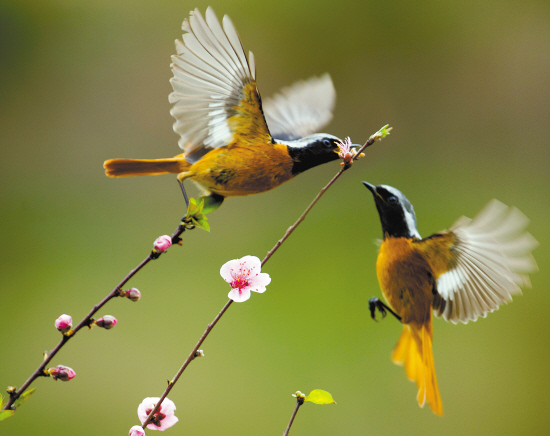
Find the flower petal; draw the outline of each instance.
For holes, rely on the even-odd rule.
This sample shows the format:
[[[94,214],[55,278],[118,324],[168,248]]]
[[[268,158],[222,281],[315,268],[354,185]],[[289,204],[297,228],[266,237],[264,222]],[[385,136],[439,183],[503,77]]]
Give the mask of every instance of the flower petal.
[[[173,425],[179,421],[179,420],[175,415],[171,414],[172,415],[167,415],[166,418],[162,419],[160,422],[160,427],[155,427],[155,429],[162,431],[173,426]]]
[[[160,399],[160,397],[147,397],[139,404],[137,412],[139,418],[142,424],[144,423],[147,418],[148,415],[147,410],[151,410],[156,404]]]
[[[240,263],[239,259],[234,259],[227,262],[221,267],[220,272],[221,277],[227,282],[231,282],[233,279],[231,274],[231,270],[235,270],[236,271],[239,269]]]
[[[270,284],[271,280],[271,277],[266,273],[260,273],[257,275],[253,275],[249,280],[249,286],[252,288],[260,287],[264,287]]]
[[[260,272],[261,270],[261,262],[259,258],[255,256],[247,255],[240,259],[239,263],[243,264],[244,263],[246,264],[244,265],[247,269],[251,270],[251,274],[253,275]]]
[[[235,302],[243,302],[249,299],[251,294],[249,288],[245,288],[239,291],[239,289],[233,289],[228,293],[228,297]]]
[[[173,414],[176,409],[176,407],[175,403],[171,400],[167,398],[165,398],[162,403],[161,406],[161,412],[167,415],[169,414]]]

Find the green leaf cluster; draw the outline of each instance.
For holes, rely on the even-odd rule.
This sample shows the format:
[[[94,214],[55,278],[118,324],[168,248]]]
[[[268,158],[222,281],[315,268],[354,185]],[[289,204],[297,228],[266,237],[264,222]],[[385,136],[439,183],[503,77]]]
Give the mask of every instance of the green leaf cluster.
[[[208,211],[205,212],[205,197],[201,197],[198,201],[194,198],[190,198],[188,207],[186,215],[183,221],[187,224],[191,224],[195,226],[203,229],[209,232],[210,228],[207,217],[205,215]]]
[[[21,394],[17,400],[13,404],[13,408],[16,409],[29,399],[28,398],[36,391],[36,387],[32,389],[28,390]],[[14,415],[17,410],[2,410],[0,413],[0,422]],[[0,394],[0,410],[6,405],[6,400],[2,394]]]

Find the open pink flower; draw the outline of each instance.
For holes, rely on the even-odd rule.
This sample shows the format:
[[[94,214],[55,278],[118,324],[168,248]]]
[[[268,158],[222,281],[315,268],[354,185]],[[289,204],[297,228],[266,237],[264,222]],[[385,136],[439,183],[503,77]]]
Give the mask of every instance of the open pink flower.
[[[265,292],[267,286],[271,280],[270,276],[266,273],[261,273],[261,261],[256,256],[246,256],[240,259],[235,259],[227,262],[221,267],[220,272],[223,279],[231,285],[231,290],[228,295],[230,299],[236,302],[243,302],[249,299],[252,291],[261,293]]]
[[[339,156],[340,158],[346,160],[344,161],[349,161],[353,158],[354,154],[354,150],[351,148],[352,144],[350,137],[346,137],[344,141],[338,141],[337,145],[339,148]]]
[[[179,420],[175,415],[176,406],[173,401],[165,398],[162,403],[159,410],[154,414],[152,422],[147,425],[146,428],[162,431],[174,425]],[[138,417],[143,424],[146,420],[150,412],[153,410],[160,399],[159,397],[146,397],[138,407],[137,414],[138,412]]]

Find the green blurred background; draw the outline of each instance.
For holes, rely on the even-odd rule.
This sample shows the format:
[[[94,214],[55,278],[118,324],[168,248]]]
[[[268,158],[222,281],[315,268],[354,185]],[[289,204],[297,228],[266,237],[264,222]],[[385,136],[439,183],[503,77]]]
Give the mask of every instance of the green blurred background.
[[[303,406],[291,434],[386,435],[547,434],[549,375],[548,263],[550,171],[550,3],[546,1],[261,1],[192,1],[20,0],[0,3],[0,125],[2,148],[0,167],[0,285],[1,299],[0,386],[21,385],[60,338],[52,323],[62,313],[71,314],[76,323],[146,256],[155,237],[173,231],[184,209],[175,177],[107,179],[102,171],[103,160],[116,157],[163,158],[179,153],[169,111],[170,58],[182,21],[192,8],[212,5],[219,16],[230,14],[246,47],[255,53],[259,87],[264,97],[297,80],[329,71],[339,94],[334,120],[325,131],[361,142],[387,122],[395,128],[390,137],[378,144],[331,188],[295,233],[263,269],[273,277],[266,293],[232,306],[203,346],[207,357],[193,363],[170,395],[181,421],[168,434],[243,435],[282,434],[294,407],[293,391],[320,388],[333,393],[337,406]],[[212,232],[186,232],[183,248],[175,247],[130,282],[144,294],[139,304],[118,298],[99,313],[116,315],[120,323],[112,330],[82,331],[51,363],[74,367],[78,376],[69,384],[40,378],[34,385],[39,391],[11,418],[1,424],[1,435],[70,435],[125,434],[137,421],[136,408],[144,397],[160,395],[208,324],[226,302],[229,289],[217,273],[223,262],[249,254],[263,257],[340,167],[336,162],[314,169],[268,194],[231,199],[210,217]],[[541,271],[532,277],[533,287],[494,314],[465,326],[435,321],[434,356],[446,416],[439,418],[415,403],[416,388],[389,359],[401,328],[392,318],[376,324],[368,318],[367,298],[380,294],[375,274],[376,240],[381,232],[373,201],[360,180],[399,187],[414,204],[423,236],[448,227],[461,215],[473,216],[493,197],[521,209],[531,220],[530,232],[542,243],[535,253]]]

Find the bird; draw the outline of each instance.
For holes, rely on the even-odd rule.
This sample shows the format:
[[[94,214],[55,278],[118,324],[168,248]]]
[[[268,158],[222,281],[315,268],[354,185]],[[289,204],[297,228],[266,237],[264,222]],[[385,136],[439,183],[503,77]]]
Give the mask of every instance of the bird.
[[[376,320],[376,309],[384,316],[388,311],[405,325],[392,354],[393,362],[404,366],[407,377],[418,385],[417,401],[422,408],[427,402],[434,414],[443,415],[443,409],[434,366],[432,347],[433,332],[432,325],[433,316],[440,317],[455,324],[461,322],[465,324],[496,310],[502,304],[512,300],[512,295],[521,293],[520,286],[531,287],[528,274],[537,271],[537,264],[531,252],[539,243],[525,229],[529,221],[517,208],[510,208],[497,200],[492,200],[473,220],[465,217],[460,218],[448,229],[422,239],[416,227],[416,217],[413,206],[403,193],[393,187],[385,185],[375,186],[363,181],[364,186],[372,193],[382,226],[383,238],[380,245],[376,266],[378,280],[387,305],[374,296],[369,301],[370,316]]]
[[[171,68],[174,76],[170,80],[173,90],[168,99],[173,106],[170,112],[175,119],[174,131],[180,135],[179,145],[183,152],[169,159],[111,159],[104,162],[107,177],[118,177],[167,174],[176,174],[182,188],[185,180],[195,181],[204,192],[212,211],[220,205],[226,197],[250,195],[269,191],[308,169],[338,159],[338,144],[342,142],[337,136],[315,132],[330,122],[335,101],[335,89],[329,74],[298,82],[263,103],[256,81],[255,58],[251,52],[246,56],[236,29],[230,18],[225,14],[221,24],[212,8],[208,6],[204,18],[197,8],[183,22],[183,38],[175,41],[177,54],[172,57]]]

